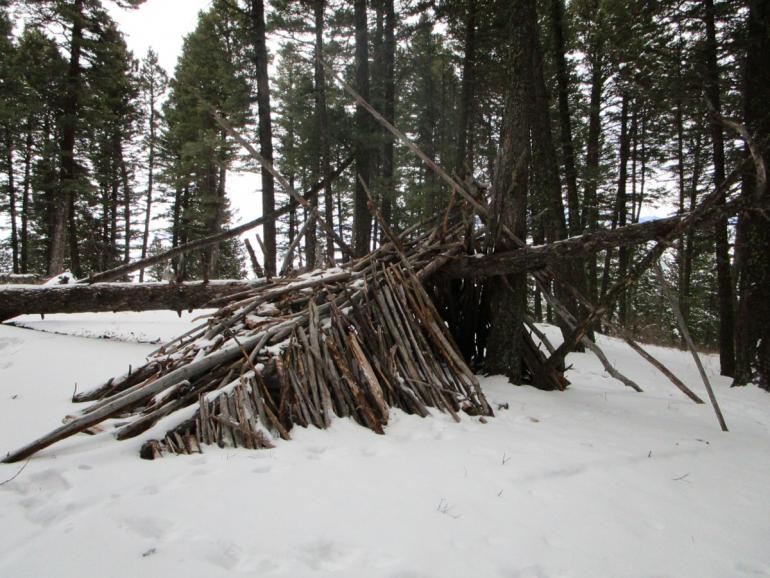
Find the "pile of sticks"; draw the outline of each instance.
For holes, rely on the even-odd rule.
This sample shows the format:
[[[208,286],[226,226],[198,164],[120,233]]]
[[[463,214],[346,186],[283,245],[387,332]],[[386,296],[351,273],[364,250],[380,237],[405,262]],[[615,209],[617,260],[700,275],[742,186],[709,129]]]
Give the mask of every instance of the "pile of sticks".
[[[433,407],[458,419],[460,413],[488,416],[493,412],[420,281],[455,246],[432,234],[405,235],[347,266],[315,271],[292,279],[280,278],[219,299],[219,309],[206,322],[154,352],[145,365],[89,391],[75,395],[73,401],[94,403],[57,429],[6,457],[5,462],[17,461],[75,433],[111,429],[119,440],[147,434],[139,455],[152,459],[167,453],[182,454],[201,452],[204,445],[253,448],[271,448],[275,439],[289,439],[294,425],[327,427],[334,416],[349,417],[378,433],[383,433],[392,407],[425,417]]]

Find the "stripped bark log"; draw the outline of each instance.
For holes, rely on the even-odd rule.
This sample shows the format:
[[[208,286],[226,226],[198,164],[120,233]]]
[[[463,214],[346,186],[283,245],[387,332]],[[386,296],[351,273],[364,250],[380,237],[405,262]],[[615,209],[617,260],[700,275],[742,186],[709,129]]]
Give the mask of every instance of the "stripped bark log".
[[[174,284],[159,283],[145,284],[117,283],[86,285],[70,285],[27,287],[11,286],[0,288],[0,321],[6,321],[22,314],[39,314],[96,312],[168,310],[175,311],[198,309],[203,307],[213,300],[257,287],[261,282],[227,281],[218,281],[207,283],[196,283]]]

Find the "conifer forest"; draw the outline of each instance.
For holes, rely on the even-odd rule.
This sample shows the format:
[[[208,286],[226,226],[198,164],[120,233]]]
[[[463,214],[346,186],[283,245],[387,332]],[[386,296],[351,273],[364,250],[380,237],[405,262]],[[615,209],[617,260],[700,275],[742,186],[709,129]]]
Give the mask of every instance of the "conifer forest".
[[[233,280],[229,291],[248,291],[249,279],[291,278],[304,272],[374,257],[388,243],[402,248],[410,267],[414,267],[469,367],[558,389],[567,351],[584,347],[596,331],[645,342],[686,346],[685,326],[697,348],[719,353],[721,375],[770,388],[770,198],[766,170],[770,157],[770,7],[768,0],[351,0],[211,0],[186,39],[173,72],[163,69],[155,53],[132,54],[113,14],[140,8],[144,0],[3,0],[0,6],[0,268],[5,279],[48,279],[68,271],[84,295],[55,305],[46,297],[50,311],[88,311],[88,283],[99,281],[161,282],[178,285],[202,280],[212,289],[183,303],[168,298],[158,308],[183,309],[223,298],[218,280]],[[527,361],[528,326],[545,321],[560,325],[566,341],[549,356]],[[5,319],[19,312],[46,313],[27,296],[7,294]],[[249,195],[251,212],[233,215],[232,194]],[[104,305],[106,310],[128,308],[122,296]],[[254,219],[260,221],[239,236],[228,232]],[[232,183],[233,174],[254,176]]]
[[[0,577],[371,578],[770,578],[770,29],[770,0],[0,0]]]

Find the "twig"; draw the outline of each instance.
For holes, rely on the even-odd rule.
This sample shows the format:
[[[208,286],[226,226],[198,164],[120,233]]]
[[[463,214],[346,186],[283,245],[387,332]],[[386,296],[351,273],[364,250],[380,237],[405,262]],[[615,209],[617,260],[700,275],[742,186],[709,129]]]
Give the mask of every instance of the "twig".
[[[30,460],[28,459],[14,475],[8,479],[1,482],[0,481],[0,486],[4,485],[12,481],[18,477],[28,465]]]
[[[707,390],[710,400],[715,412],[722,431],[727,432],[728,429],[711,385],[691,337],[685,320],[678,305],[677,301],[664,277],[663,271],[660,262],[656,261],[655,267],[661,289],[664,295],[669,301],[689,349],[694,359],[701,377]]]

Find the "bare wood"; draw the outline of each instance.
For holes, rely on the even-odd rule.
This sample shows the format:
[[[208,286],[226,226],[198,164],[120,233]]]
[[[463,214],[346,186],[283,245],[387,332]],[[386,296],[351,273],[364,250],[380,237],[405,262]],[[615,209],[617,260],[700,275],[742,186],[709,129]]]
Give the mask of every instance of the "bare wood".
[[[497,276],[542,268],[556,263],[585,257],[611,248],[641,244],[671,235],[690,215],[690,213],[630,225],[612,230],[601,230],[543,245],[530,245],[507,251],[497,252],[492,254],[459,256],[449,259],[446,265],[439,270],[440,276],[448,278],[459,278]],[[711,225],[717,218],[736,213],[744,203],[738,201],[731,201],[695,223],[694,227],[701,228]]]
[[[22,287],[8,286],[0,289],[0,321],[5,321],[23,314],[38,314],[98,312],[167,310],[178,311],[202,308],[212,300],[234,294],[243,290],[256,287],[255,283],[239,281],[218,281],[207,283],[200,282],[179,284],[158,283],[142,284],[125,283],[117,284],[99,284],[89,285],[81,284],[50,286]]]
[[[708,393],[709,398],[716,415],[722,431],[727,432],[728,429],[722,413],[717,401],[712,387],[693,342],[685,320],[678,305],[677,300],[665,279],[661,265],[658,260],[655,264],[656,272],[662,293],[669,301],[685,340],[697,366],[699,373]]]
[[[314,226],[315,220],[310,216],[303,224],[300,230],[288,248],[280,269],[280,275],[283,276],[287,273],[292,262],[294,252],[301,241],[309,229],[310,226]],[[313,267],[308,264],[310,269]]]
[[[337,233],[331,224],[326,222],[319,213],[318,207],[313,205],[306,199],[298,194],[285,177],[274,167],[272,163],[261,155],[252,144],[236,131],[234,127],[221,116],[216,110],[212,108],[211,112],[217,123],[255,158],[263,168],[273,175],[279,182],[286,193],[306,209],[314,217],[327,233],[331,235],[344,254],[352,256],[352,250]]]
[[[565,337],[564,341],[546,363],[545,370],[549,370],[562,364],[567,353],[575,347],[593,324],[609,311],[611,306],[624,290],[637,281],[643,273],[657,261],[671,242],[675,238],[698,223],[719,200],[724,198],[727,190],[738,177],[740,172],[738,167],[713,191],[706,196],[694,211],[688,214],[664,235],[660,237],[656,243],[624,278],[619,280],[608,292],[600,304],[596,307]]]
[[[488,215],[488,210],[460,184],[438,165],[401,131],[391,123],[369,103],[351,86],[326,63],[319,55],[318,60],[329,74],[340,83],[345,91],[359,104],[373,116],[376,120],[414,153],[453,190],[458,190],[480,215]]]
[[[253,247],[248,238],[244,239],[244,244],[246,248],[249,255],[252,266],[254,272],[257,277],[264,277],[264,271],[261,266],[258,260],[255,252]]]
[[[122,396],[113,402],[105,405],[98,410],[87,414],[58,428],[25,446],[9,454],[3,459],[3,463],[11,463],[24,459],[56,442],[80,432],[110,417],[116,415],[142,401],[152,397],[166,388],[185,380],[190,380],[213,368],[222,363],[232,360],[240,355],[240,350],[238,346],[226,348],[207,356],[198,361],[187,364],[161,377],[146,387],[134,391],[127,395]],[[261,337],[259,334],[245,339],[243,345],[246,349],[255,345]]]

